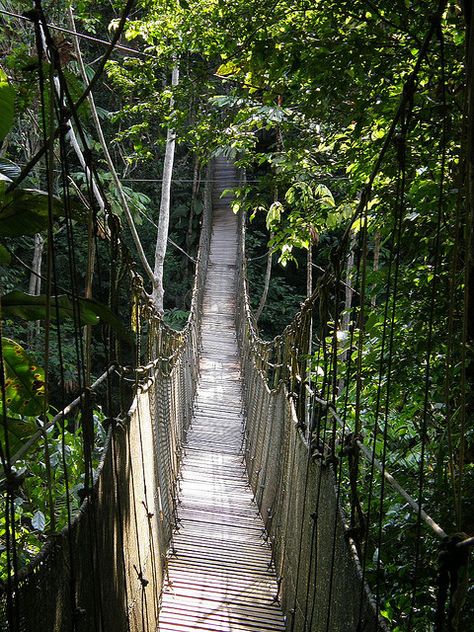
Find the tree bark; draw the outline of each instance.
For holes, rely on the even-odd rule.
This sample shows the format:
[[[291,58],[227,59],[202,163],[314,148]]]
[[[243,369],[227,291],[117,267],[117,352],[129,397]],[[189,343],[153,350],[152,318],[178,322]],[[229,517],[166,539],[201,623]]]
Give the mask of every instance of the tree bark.
[[[264,279],[264,285],[258,307],[255,314],[255,320],[257,323],[261,315],[265,306],[268,295],[271,277],[273,253],[271,248],[269,248],[267,256],[265,276]],[[272,238],[272,233],[270,233],[270,241]]]
[[[170,212],[171,184],[175,152],[176,136],[174,129],[168,127],[163,171],[162,187],[156,244],[155,253],[155,259],[153,277],[153,286],[152,299],[158,313],[163,314],[164,308],[164,296],[163,275],[164,263],[166,252],[169,228]],[[178,86],[179,81],[179,65],[176,61],[172,70],[172,87]],[[171,102],[171,109],[173,106],[173,99]]]
[[[34,295],[40,294],[41,288],[41,277],[40,279],[44,240],[41,234],[36,234],[34,238],[34,251],[32,263],[32,271],[30,275],[29,286],[29,294]]]
[[[355,258],[354,249],[356,241],[356,236],[353,230],[351,232],[349,242],[349,253],[346,264],[345,275],[345,294],[344,309],[341,321],[341,331],[345,331],[350,338],[349,330],[351,321],[351,310],[354,291],[351,283],[352,279],[352,273],[354,266]],[[338,381],[338,393],[342,392],[345,386],[345,380],[346,372],[344,369],[350,350],[348,347],[340,356],[340,364],[342,368],[342,373],[340,378]]]
[[[34,250],[30,276],[28,293],[35,296],[41,294],[41,272],[44,243],[44,239],[40,234],[36,234],[34,238]],[[28,328],[28,345],[30,349],[35,346],[35,340],[39,340],[39,335],[40,321],[30,322]]]
[[[463,6],[466,28],[466,42],[465,67],[466,77],[465,126],[466,149],[465,154],[465,194],[466,198],[465,243],[466,252],[465,261],[464,318],[462,372],[463,411],[460,420],[460,441],[458,453],[458,497],[462,498],[465,483],[466,443],[466,433],[468,420],[472,418],[474,403],[473,391],[474,385],[474,364],[472,360],[472,348],[474,344],[474,4],[472,0],[464,0]],[[464,527],[464,520],[469,521],[463,515],[463,506],[458,509],[460,523]]]
[[[355,260],[354,249],[356,238],[355,234],[352,230],[349,241],[349,255],[346,263],[345,278],[345,299],[344,310],[341,323],[341,330],[348,331],[350,325],[351,315],[350,310],[352,305],[353,293],[351,282],[351,278]],[[345,361],[348,352],[345,352],[341,361]],[[375,268],[375,261],[374,263],[374,270]]]
[[[373,271],[376,272],[379,270],[379,266],[381,246],[381,234],[379,230],[375,231],[374,246]],[[371,299],[371,305],[374,309],[376,306],[376,296],[374,295]]]

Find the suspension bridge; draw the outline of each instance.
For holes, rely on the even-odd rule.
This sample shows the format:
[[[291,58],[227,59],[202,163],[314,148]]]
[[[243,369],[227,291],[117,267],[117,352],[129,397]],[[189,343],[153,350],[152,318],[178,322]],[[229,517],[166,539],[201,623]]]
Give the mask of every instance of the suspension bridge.
[[[114,49],[140,55],[139,51],[118,44],[133,3],[128,1],[110,42],[84,36],[108,48],[80,97],[74,102],[59,50],[40,5],[24,16],[2,9],[1,14],[34,23],[38,60],[49,58],[48,78],[41,62],[38,68],[43,104],[47,79],[51,84],[51,110],[43,120],[43,144],[21,172],[7,180],[1,220],[20,224],[9,206],[19,202],[23,214],[31,193],[21,183],[44,157],[48,178],[48,218],[42,204],[35,219],[35,230],[47,230],[48,261],[45,348],[51,350],[51,293],[62,287],[54,272],[59,240],[54,233],[53,170],[58,145],[66,252],[71,275],[61,302],[55,301],[57,321],[64,306],[73,316],[79,393],[75,400],[49,419],[45,408],[16,454],[10,450],[10,425],[32,415],[15,410],[9,419],[2,343],[1,380],[3,420],[1,443],[3,514],[0,556],[5,577],[0,586],[0,632],[386,632],[474,632],[469,556],[474,544],[472,510],[472,433],[473,247],[472,52],[467,45],[465,77],[446,77],[445,0],[440,0],[415,48],[391,123],[375,131],[373,170],[358,179],[365,184],[344,230],[339,224],[326,266],[291,322],[274,340],[262,340],[250,306],[245,237],[246,213],[234,213],[231,190],[244,184],[245,174],[223,157],[209,161],[197,258],[178,247],[196,266],[189,319],[181,332],[173,329],[157,314],[121,236],[120,224],[104,194],[78,110],[95,87]],[[135,347],[118,344],[117,317],[106,323],[100,336],[106,370],[90,387],[81,316],[82,280],[92,296],[93,284],[115,314],[125,294],[122,283],[132,277],[130,300]],[[51,533],[38,554],[28,549],[34,521],[20,512],[25,471],[15,469],[25,456],[43,458],[50,471],[41,491],[49,494]],[[90,214],[87,241],[88,270],[77,286],[75,257],[77,221],[71,201],[74,165],[69,157],[69,141],[74,145],[87,182],[80,196]],[[50,443],[62,437],[60,453],[55,456],[66,494],[53,500]],[[65,430],[78,424],[83,463],[68,462]],[[431,125],[437,146],[420,155],[415,128]],[[94,427],[95,398],[104,411],[105,444],[99,447]],[[453,106],[464,110],[464,128],[454,142],[449,135]],[[67,514],[63,531],[54,529],[55,514]],[[80,484],[71,490],[67,479],[73,467]],[[473,38],[470,3],[463,3],[468,10],[467,38]],[[466,79],[464,106],[456,97]],[[428,93],[417,103],[418,81]],[[61,346],[61,327],[55,324],[56,341]],[[20,543],[30,557],[20,561]],[[22,231],[15,226],[12,236],[34,234]],[[58,29],[77,38],[76,30]],[[421,239],[420,254],[412,245]],[[102,454],[97,468],[93,455]]]
[[[93,486],[84,491],[85,501],[67,530],[52,538],[30,566],[17,574],[3,592],[0,614],[1,630],[64,632],[223,631],[382,631],[388,629],[377,597],[367,584],[354,519],[351,530],[340,503],[344,481],[338,470],[333,425],[343,422],[328,400],[314,392],[301,377],[305,373],[316,298],[310,297],[282,335],[267,343],[258,337],[249,307],[245,270],[243,217],[231,212],[229,196],[221,192],[238,184],[239,175],[232,162],[214,161],[207,185],[191,315],[183,332],[172,331],[149,308],[136,277],[136,322],[147,322],[149,364],[136,370],[134,401],[127,413],[110,416],[106,448]],[[397,490],[439,537],[447,535],[400,485]],[[346,432],[346,445],[367,450],[359,438]],[[397,487],[397,483],[386,470],[381,474]],[[325,431],[317,418],[326,420]]]

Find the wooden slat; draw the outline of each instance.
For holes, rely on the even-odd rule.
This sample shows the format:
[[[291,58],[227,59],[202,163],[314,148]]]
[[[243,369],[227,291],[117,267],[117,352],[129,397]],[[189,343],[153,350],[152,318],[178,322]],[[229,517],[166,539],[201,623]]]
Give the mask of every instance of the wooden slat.
[[[240,451],[242,443],[242,396],[240,370],[234,322],[235,306],[235,259],[237,251],[237,219],[229,207],[229,198],[221,200],[216,190],[209,266],[203,304],[200,377],[194,408],[193,423],[188,435],[182,474],[179,511],[180,527],[173,539],[173,552],[170,556],[168,566],[170,581],[163,592],[159,626],[160,632],[190,632],[196,630],[211,632],[244,632],[285,631],[284,617],[274,600],[277,594],[277,585],[271,563],[271,550],[262,537],[263,523],[253,502]],[[224,189],[233,185],[235,177],[233,167],[218,162],[215,177]]]

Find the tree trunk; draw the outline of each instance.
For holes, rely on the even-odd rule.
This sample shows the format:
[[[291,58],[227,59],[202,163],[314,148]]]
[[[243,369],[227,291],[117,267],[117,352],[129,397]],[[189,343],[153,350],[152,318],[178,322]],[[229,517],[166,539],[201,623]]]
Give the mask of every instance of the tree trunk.
[[[271,248],[269,248],[267,256],[266,268],[264,280],[264,285],[258,307],[255,314],[255,320],[257,323],[261,315],[265,306],[268,295],[270,282],[271,278],[272,266],[273,253]],[[270,241],[272,238],[272,233],[270,233]]]
[[[352,305],[353,291],[351,283],[352,272],[354,267],[354,263],[355,257],[354,252],[354,248],[356,240],[355,233],[351,232],[349,243],[349,254],[346,265],[345,278],[345,299],[344,310],[341,323],[341,331],[349,331],[351,316],[350,310]],[[347,353],[345,351],[342,361],[346,360]],[[374,270],[375,268],[375,261],[374,263]]]
[[[161,315],[164,310],[164,303],[163,271],[166,252],[169,228],[170,211],[171,183],[175,151],[176,137],[175,131],[168,127],[163,171],[161,199],[155,252],[154,275],[152,298],[156,309]],[[177,86],[179,81],[179,67],[176,61],[172,71],[172,87]],[[173,108],[173,100],[170,107]]]
[[[474,340],[474,75],[474,18],[473,14],[474,9],[472,0],[465,0],[464,5],[466,24],[466,114],[465,118],[466,124],[466,227],[467,267],[466,302],[467,318],[467,337],[469,341]]]
[[[351,282],[355,259],[354,249],[356,242],[356,234],[351,230],[349,241],[349,255],[346,262],[345,279],[345,296],[344,309],[341,321],[341,331],[347,332],[349,340],[345,341],[348,345],[350,338],[349,330],[351,321],[351,311],[353,296],[353,290]],[[341,393],[345,385],[345,375],[346,377],[345,365],[350,351],[348,347],[340,356],[340,364],[342,369],[342,373],[338,383],[338,393]]]
[[[374,246],[373,271],[376,272],[379,270],[379,266],[381,246],[381,234],[379,230],[375,231]],[[371,305],[374,309],[376,306],[376,296],[374,295],[371,299]]]
[[[35,296],[41,294],[41,271],[44,243],[44,239],[40,234],[36,234],[34,238],[34,250],[30,276],[28,293]],[[40,321],[30,322],[28,328],[28,344],[29,348],[34,347],[35,341],[39,339]]]
[[[29,294],[34,295],[40,294],[41,288],[41,277],[40,279],[44,240],[41,234],[36,234],[34,240],[34,251],[32,263],[32,271],[30,275],[29,286]]]
[[[264,285],[258,307],[255,314],[255,321],[257,324],[265,306],[268,295],[271,278],[273,254],[271,248],[269,248],[267,256],[267,260],[264,281]],[[279,197],[278,192],[278,187],[279,186],[275,185],[274,194],[274,202],[277,202]],[[280,146],[281,142],[281,134],[278,127],[277,129],[277,146]],[[273,234],[274,233],[270,232],[269,239],[270,243],[273,238]]]
[[[466,445],[466,435],[468,420],[472,418],[472,412],[474,408],[474,398],[472,394],[474,386],[474,363],[472,362],[470,349],[474,343],[474,8],[472,0],[465,0],[463,4],[466,24],[466,56],[465,60],[466,72],[465,129],[466,146],[465,161],[465,184],[466,206],[465,233],[466,261],[465,268],[463,354],[462,362],[463,368],[461,379],[463,395],[463,410],[460,420],[460,441],[458,453],[459,470],[458,481],[458,497],[462,499],[465,483]],[[460,506],[458,510],[459,520],[463,528],[469,520],[462,515],[464,507]]]

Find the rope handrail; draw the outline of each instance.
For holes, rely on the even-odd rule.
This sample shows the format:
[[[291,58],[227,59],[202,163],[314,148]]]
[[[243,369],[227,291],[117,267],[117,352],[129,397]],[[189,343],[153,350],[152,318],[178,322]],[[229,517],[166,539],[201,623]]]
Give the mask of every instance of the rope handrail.
[[[242,214],[239,238],[239,254],[236,326],[241,355],[246,421],[244,436],[244,456],[255,500],[265,520],[266,537],[271,541],[274,561],[279,583],[283,608],[288,614],[288,630],[325,629],[325,611],[331,611],[331,629],[366,629],[372,632],[386,630],[385,624],[376,618],[373,597],[361,578],[354,545],[347,536],[334,491],[334,477],[331,468],[324,468],[312,458],[309,442],[302,431],[295,403],[298,397],[296,390],[305,390],[304,372],[296,360],[307,336],[309,301],[304,302],[302,309],[282,334],[271,341],[263,341],[258,336],[251,312],[246,276],[245,243],[245,219]],[[334,578],[344,596],[344,610],[338,610],[328,594],[328,575],[333,564],[338,571]],[[338,540],[333,563],[327,547],[328,538]],[[326,517],[325,522],[316,520],[320,513]],[[334,520],[334,533],[327,528]],[[352,586],[351,595],[346,591]],[[313,497],[317,493],[316,505]]]
[[[416,513],[420,512],[421,517],[424,522],[435,534],[438,538],[442,539],[448,537],[446,531],[430,516],[423,510],[415,500],[386,469],[368,448],[360,440],[356,440],[356,443],[361,452],[369,462],[373,461],[376,467],[389,483],[407,502],[411,510]],[[278,384],[274,384],[272,388],[268,385],[267,371],[271,369],[286,367],[289,373],[291,369],[290,364],[283,362],[277,363],[273,363],[264,358],[264,354],[259,353],[259,347],[265,346],[270,347],[276,343],[280,344],[282,338],[285,334],[281,334],[270,341],[260,340],[256,334],[249,343],[249,347],[253,349],[255,354],[265,365],[266,369],[258,368],[257,370],[265,381],[270,392],[276,392],[280,384],[285,382],[285,378],[281,376]],[[341,428],[346,428],[343,421],[333,406],[313,393],[306,383],[305,388],[310,394],[312,399],[316,402],[327,407],[330,413],[337,421]],[[246,310],[249,315],[251,312],[248,297],[248,293],[246,293]],[[293,331],[294,320],[285,330],[285,332]],[[309,446],[308,439],[301,434],[302,440]]]

